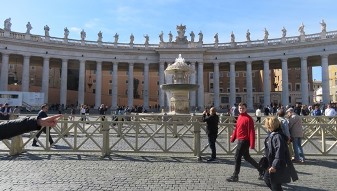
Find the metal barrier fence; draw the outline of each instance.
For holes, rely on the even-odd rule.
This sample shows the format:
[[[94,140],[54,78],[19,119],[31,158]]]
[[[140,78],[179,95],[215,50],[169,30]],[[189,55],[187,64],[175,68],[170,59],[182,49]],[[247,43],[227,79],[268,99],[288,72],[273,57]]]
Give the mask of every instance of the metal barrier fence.
[[[48,136],[42,133],[38,141],[39,147],[31,147],[32,140],[36,137],[37,132],[27,133],[9,140],[3,140],[3,144],[0,145],[0,152],[8,152],[12,155],[19,154],[24,151],[35,152],[79,153],[99,153],[103,156],[107,156],[113,153],[176,153],[189,154],[198,158],[204,155],[209,155],[210,153],[207,139],[205,123],[201,122],[201,115],[172,115],[150,114],[142,114],[140,115],[112,115],[103,117],[98,115],[82,116],[75,116],[72,121],[69,115],[64,115],[63,119],[58,122],[57,126],[51,129],[47,128],[47,134],[50,133],[54,141],[53,145],[49,145]],[[327,156],[337,156],[337,151],[336,147],[337,141],[336,118],[320,117],[309,117],[302,117],[304,133],[304,137],[302,141],[303,148],[306,155]],[[230,143],[230,137],[235,125],[233,117],[227,116],[220,116],[219,130],[217,142],[216,146],[218,155],[233,155],[235,151],[236,143]],[[264,140],[267,135],[264,125],[264,121],[261,123],[255,123],[256,135],[256,144],[255,149],[251,151],[251,155],[259,155],[263,153],[264,149]]]

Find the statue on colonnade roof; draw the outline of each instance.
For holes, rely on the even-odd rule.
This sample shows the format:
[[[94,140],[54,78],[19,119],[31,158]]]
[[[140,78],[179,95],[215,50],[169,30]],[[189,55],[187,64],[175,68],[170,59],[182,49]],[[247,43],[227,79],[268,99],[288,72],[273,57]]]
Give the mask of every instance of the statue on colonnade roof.
[[[4,21],[4,30],[7,31],[11,31],[11,24],[12,26],[11,22],[11,18],[10,17],[8,18]]]
[[[177,28],[178,37],[182,39],[183,38],[184,38],[185,33],[186,29],[186,25],[184,25],[180,24],[182,25],[177,25],[177,26],[176,30]]]
[[[69,33],[69,31],[66,26],[64,29],[64,38],[67,39],[68,39]]]
[[[269,35],[269,33],[267,29],[265,27],[264,30],[264,40],[267,40]]]
[[[286,37],[287,29],[286,31],[285,27],[283,27],[282,32],[282,38]]]
[[[81,34],[81,39],[84,40],[85,40],[86,36],[86,32],[84,30],[83,28],[80,34]]]
[[[320,21],[321,27],[322,32],[326,32],[326,22],[325,24],[324,19],[322,19],[321,23]]]
[[[164,42],[163,37],[163,31],[161,31],[161,33],[159,35],[160,42]]]
[[[305,27],[303,23],[303,21],[298,30],[300,33],[300,35],[305,35],[304,28]]]
[[[133,44],[134,42],[134,37],[133,33],[131,33],[130,38],[130,44]]]
[[[232,30],[231,35],[231,43],[234,43],[235,41],[235,36]]]
[[[199,35],[199,43],[203,43],[203,34],[201,30],[198,35]]]
[[[46,25],[44,26],[45,36],[49,37],[49,31],[50,29],[48,25]]]
[[[246,33],[246,38],[248,42],[251,41],[250,36],[249,28]]]
[[[192,30],[190,34],[191,40],[191,42],[194,42],[195,35],[193,31]]]
[[[102,41],[103,35],[102,37],[102,33],[103,32],[99,31],[98,36],[98,41]]]
[[[29,21],[26,25],[27,31],[26,29],[26,34],[30,34],[30,30],[31,31],[33,27],[31,25]]]
[[[149,43],[149,35],[147,33],[145,36],[144,34],[145,42],[144,44],[148,45]]]
[[[114,36],[114,40],[115,38],[114,43],[118,43],[119,37],[120,36],[116,33]]]
[[[172,36],[171,30],[168,35],[169,37],[169,42],[172,42],[173,34]]]
[[[214,37],[214,42],[217,44],[219,41],[218,37],[218,33],[216,33]]]

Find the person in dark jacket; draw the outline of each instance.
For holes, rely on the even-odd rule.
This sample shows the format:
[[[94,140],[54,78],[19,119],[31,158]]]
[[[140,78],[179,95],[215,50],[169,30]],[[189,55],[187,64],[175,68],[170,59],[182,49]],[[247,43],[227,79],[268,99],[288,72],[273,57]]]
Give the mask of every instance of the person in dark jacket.
[[[216,158],[216,145],[215,145],[218,133],[218,129],[219,117],[216,113],[216,110],[213,106],[208,113],[207,108],[203,113],[203,122],[206,122],[207,124],[207,132],[209,145],[212,152],[211,157],[211,158],[206,161],[214,161]]]
[[[265,126],[270,133],[268,137],[266,138],[264,143],[265,145],[265,155],[268,160],[268,166],[264,176],[264,180],[269,188],[273,191],[282,191],[282,183],[290,183],[291,177],[295,181],[299,179],[290,158],[290,156],[287,144],[288,138],[282,131],[280,122],[277,117],[268,117],[265,122]]]
[[[38,114],[37,119],[45,118],[48,117],[47,113],[48,109],[48,105],[47,104],[43,104],[41,107],[41,109]],[[36,134],[36,138],[34,138],[32,145],[33,147],[37,147],[40,145],[37,145],[37,141],[42,132],[45,132],[43,133],[47,134],[46,132],[46,128],[50,128],[48,127],[43,127],[41,131],[40,131]],[[54,142],[49,132],[49,142],[51,146]]]
[[[18,135],[32,131],[38,130],[42,129],[40,128],[46,126],[52,127],[56,126],[58,119],[63,115],[55,115],[45,118],[37,119],[37,117],[27,117],[14,120],[10,120],[5,122],[0,123],[0,140],[7,139],[9,139]]]

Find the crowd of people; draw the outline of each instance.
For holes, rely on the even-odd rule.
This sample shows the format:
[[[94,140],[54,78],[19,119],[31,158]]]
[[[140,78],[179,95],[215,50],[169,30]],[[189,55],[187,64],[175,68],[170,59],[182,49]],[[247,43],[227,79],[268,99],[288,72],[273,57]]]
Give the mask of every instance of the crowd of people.
[[[233,175],[226,179],[229,182],[235,182],[239,181],[239,177],[242,157],[258,171],[258,178],[265,181],[266,185],[272,190],[282,190],[282,183],[290,183],[291,179],[295,182],[298,178],[295,168],[292,163],[305,163],[306,159],[302,146],[302,139],[304,135],[301,116],[308,116],[306,115],[318,116],[323,115],[331,117],[336,116],[335,105],[329,104],[325,106],[316,105],[312,107],[298,104],[293,107],[280,107],[264,109],[264,114],[266,118],[264,126],[268,133],[264,142],[265,148],[265,161],[256,161],[249,155],[249,149],[255,149],[255,133],[253,117],[248,114],[246,102],[233,105],[230,114],[235,117],[234,121],[235,125],[234,130],[230,138],[230,142],[237,142],[234,158],[234,170]],[[42,132],[46,133],[47,128],[55,126],[58,119],[62,116],[61,114],[48,117],[47,113],[49,108],[47,104],[43,104],[37,116],[38,117],[27,117],[23,119],[11,120],[6,122],[0,123],[0,140],[7,139],[20,134],[36,130],[40,130],[34,137],[32,146],[38,147],[38,138]],[[206,122],[206,133],[208,136],[208,141],[211,152],[211,157],[206,161],[211,162],[216,160],[216,140],[218,136],[218,130],[219,118],[215,106],[204,110],[201,121]],[[8,104],[3,104],[0,110],[1,117],[6,117],[10,115],[12,111]],[[104,122],[106,113],[109,107],[103,104],[97,109]],[[81,116],[84,121],[88,112],[89,114],[89,107],[85,105],[81,105],[80,112]],[[260,106],[256,111],[256,118],[255,122],[261,123],[262,111]],[[118,109],[129,112],[143,111],[139,108],[135,110],[125,107],[121,107]],[[49,134],[49,140],[51,146],[55,143],[52,138]]]

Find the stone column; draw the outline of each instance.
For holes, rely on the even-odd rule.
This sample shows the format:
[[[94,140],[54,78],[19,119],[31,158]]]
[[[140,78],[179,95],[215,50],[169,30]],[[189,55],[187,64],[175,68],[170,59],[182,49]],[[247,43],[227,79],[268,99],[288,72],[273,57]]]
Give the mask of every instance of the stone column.
[[[101,104],[102,87],[102,61],[97,61],[96,66],[96,82],[95,86],[96,84],[95,90],[96,88],[95,93],[95,108],[99,108]],[[105,103],[104,103],[105,105],[107,104]]]
[[[196,91],[191,91],[189,92],[190,106],[190,110],[193,110],[194,112],[196,105]],[[190,84],[196,84],[196,74],[195,72],[191,74],[190,77]],[[196,71],[196,69],[195,62],[191,62],[190,67],[194,70],[192,71]]]
[[[219,99],[220,95],[219,88],[219,62],[215,62],[217,63],[214,63],[214,67],[213,80],[213,84],[214,100],[214,107],[217,109],[219,109],[220,103]]]
[[[117,99],[118,97],[118,77],[117,79],[118,75],[118,62],[114,62],[113,65],[112,83],[112,109],[115,110],[117,109],[118,103]]]
[[[132,108],[133,107],[134,85],[134,76],[133,71],[134,67],[134,63],[129,63],[128,81],[128,104],[129,108]]]
[[[252,86],[253,88],[252,81],[253,81],[252,76],[252,63],[251,61],[247,61],[246,76],[247,93],[247,107],[248,111],[252,111],[254,110],[253,103],[253,90]]]
[[[301,57],[301,84],[302,104],[308,105],[309,104],[309,100],[308,83],[308,73],[307,62],[307,58],[305,57]]]
[[[204,66],[203,62],[198,62],[198,86],[199,84],[198,93],[198,105],[199,111],[203,111],[204,107],[204,92],[203,75],[203,64]]]
[[[329,77],[328,60],[328,55],[321,55],[322,69],[322,96],[323,100],[322,100],[324,104],[326,104],[330,102],[330,94]]]
[[[49,82],[49,64],[50,58],[46,56],[46,57],[43,58],[43,63],[42,80],[42,85],[41,92],[45,93],[44,94],[44,102],[47,103],[48,103],[48,98]]]
[[[24,55],[22,74],[22,85],[21,90],[24,92],[29,92],[29,85],[30,81],[29,74],[30,56]]]
[[[7,91],[8,87],[8,80],[9,64],[9,54],[5,53],[2,53],[2,59],[1,70],[1,74],[0,81],[1,79],[0,86],[0,90],[3,91]]]
[[[143,105],[144,109],[148,110],[149,108],[149,63],[144,63],[144,76],[143,93]]]
[[[282,60],[282,104],[285,108],[289,103],[289,88],[288,83],[289,85],[288,70],[287,59],[285,58],[283,59]]]
[[[271,104],[270,95],[271,88],[270,87],[271,84],[270,79],[270,73],[269,64],[269,60],[265,60],[263,61],[264,67],[263,76],[264,92],[264,106],[270,105]]]
[[[159,100],[159,104],[161,108],[158,109],[160,109],[164,107],[165,107],[165,95],[164,91],[160,88],[160,85],[163,85],[164,83],[165,78],[163,77],[165,77],[164,70],[164,64],[166,63],[161,61],[159,64]]]
[[[78,103],[79,105],[84,104],[86,103],[84,103],[85,87],[85,64],[86,64],[84,59],[81,59],[79,65],[79,75],[78,92]]]
[[[236,77],[235,66],[235,62],[230,62],[230,95],[229,102],[231,108],[236,102]]]
[[[62,59],[61,77],[61,81],[60,94],[60,103],[61,105],[63,104],[65,108],[67,104],[67,80],[68,64],[68,59],[64,59],[66,58]]]

